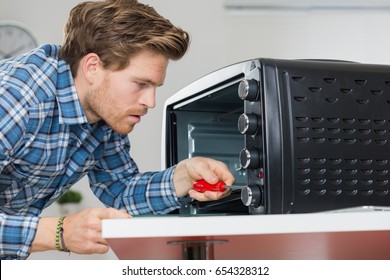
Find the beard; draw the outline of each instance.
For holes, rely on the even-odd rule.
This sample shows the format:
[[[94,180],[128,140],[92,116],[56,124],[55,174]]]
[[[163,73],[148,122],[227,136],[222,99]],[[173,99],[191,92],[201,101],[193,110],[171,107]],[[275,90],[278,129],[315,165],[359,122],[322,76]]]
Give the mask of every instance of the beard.
[[[83,107],[87,116],[88,122],[91,124],[101,120],[103,120],[111,129],[120,134],[129,134],[134,128],[135,124],[140,121],[140,117],[146,114],[148,110],[145,106],[137,109],[133,107],[131,108],[125,109],[122,103],[110,95],[110,82],[107,75],[99,87],[90,91],[87,95],[84,101]],[[135,118],[136,122],[131,120]]]

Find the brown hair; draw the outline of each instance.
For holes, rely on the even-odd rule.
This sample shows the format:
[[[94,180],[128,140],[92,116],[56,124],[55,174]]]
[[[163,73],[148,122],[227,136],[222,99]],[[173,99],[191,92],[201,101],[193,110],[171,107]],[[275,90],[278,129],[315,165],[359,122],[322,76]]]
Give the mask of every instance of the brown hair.
[[[100,58],[105,68],[109,68],[115,70],[121,70],[128,66],[130,58],[142,50],[149,50],[165,56],[169,59],[176,60],[180,59],[186,53],[189,43],[189,34],[185,31],[177,27],[173,26],[171,22],[157,13],[154,8],[140,3],[136,0],[108,0],[104,1],[89,1],[81,3],[76,6],[71,10],[68,21],[65,26],[65,37],[64,42],[60,50],[60,57],[70,64],[72,75],[76,76],[79,63],[83,56],[89,53],[96,53]]]

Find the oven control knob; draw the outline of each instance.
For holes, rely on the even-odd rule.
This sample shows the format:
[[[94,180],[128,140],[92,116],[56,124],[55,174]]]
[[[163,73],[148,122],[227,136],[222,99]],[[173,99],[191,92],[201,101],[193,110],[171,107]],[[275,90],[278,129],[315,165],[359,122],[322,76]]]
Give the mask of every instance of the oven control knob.
[[[248,148],[250,149],[244,148],[240,153],[240,163],[241,167],[246,169],[248,168],[252,169],[256,169],[260,166],[261,162],[261,158],[260,154],[258,150],[254,148]]]
[[[247,206],[259,207],[261,203],[262,195],[261,189],[257,186],[245,186],[241,191],[241,200],[244,205]]]
[[[243,100],[251,101],[255,101],[258,99],[259,91],[259,86],[257,81],[253,79],[251,80],[247,80],[245,79],[240,82],[238,89],[238,96]]]
[[[259,125],[258,124],[258,119],[256,115],[254,114],[247,114],[243,113],[245,114],[241,114],[238,120],[238,129],[241,134],[246,134],[255,135],[258,130]]]

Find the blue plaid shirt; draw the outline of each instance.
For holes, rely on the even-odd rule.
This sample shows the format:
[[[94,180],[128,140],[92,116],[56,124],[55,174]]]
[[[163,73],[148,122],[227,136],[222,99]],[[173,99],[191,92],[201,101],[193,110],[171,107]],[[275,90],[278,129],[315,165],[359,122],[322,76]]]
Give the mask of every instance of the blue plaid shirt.
[[[69,66],[62,60],[58,59],[59,45],[44,45],[27,54],[6,60],[0,61],[0,259],[24,259],[28,257],[37,228],[41,211],[51,204],[84,175],[88,175],[92,191],[105,205],[119,209],[126,209],[131,214],[154,213],[166,213],[178,207],[179,203],[173,187],[173,168],[158,172],[140,173],[135,163],[129,155],[130,144],[127,136],[113,132],[103,121],[89,125],[78,98]]]

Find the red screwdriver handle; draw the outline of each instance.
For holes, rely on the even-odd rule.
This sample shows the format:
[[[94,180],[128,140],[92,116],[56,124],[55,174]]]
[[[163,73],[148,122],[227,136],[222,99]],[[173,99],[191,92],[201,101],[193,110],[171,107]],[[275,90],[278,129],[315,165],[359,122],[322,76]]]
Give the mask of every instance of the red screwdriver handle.
[[[215,184],[211,184],[202,179],[201,180],[197,180],[193,185],[194,190],[198,191],[198,192],[213,191],[218,191],[222,192],[225,191],[225,186],[227,185],[223,182],[219,182]]]

